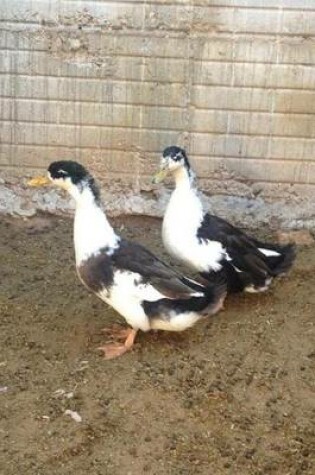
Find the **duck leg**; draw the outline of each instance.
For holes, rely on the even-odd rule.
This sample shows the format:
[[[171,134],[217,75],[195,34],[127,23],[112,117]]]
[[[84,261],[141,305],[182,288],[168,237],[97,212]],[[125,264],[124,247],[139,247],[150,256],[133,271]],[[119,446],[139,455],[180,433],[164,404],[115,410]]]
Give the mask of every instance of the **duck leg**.
[[[104,356],[106,360],[113,359],[122,355],[129,350],[130,350],[134,343],[135,338],[138,330],[133,329],[129,328],[127,329],[120,329],[124,331],[120,333],[120,338],[123,333],[126,338],[124,343],[112,343],[104,345],[98,348],[100,350],[104,352]]]

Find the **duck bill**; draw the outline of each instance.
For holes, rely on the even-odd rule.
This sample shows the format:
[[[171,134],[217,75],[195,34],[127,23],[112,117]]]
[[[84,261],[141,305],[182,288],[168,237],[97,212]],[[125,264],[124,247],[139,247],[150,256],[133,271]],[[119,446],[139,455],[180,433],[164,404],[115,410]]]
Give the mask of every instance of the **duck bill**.
[[[157,184],[162,182],[166,177],[168,173],[168,171],[165,167],[165,169],[162,169],[153,176],[152,181],[153,184]]]
[[[38,187],[45,186],[51,183],[48,177],[42,176],[39,176],[35,177],[27,182],[28,186],[34,187]]]

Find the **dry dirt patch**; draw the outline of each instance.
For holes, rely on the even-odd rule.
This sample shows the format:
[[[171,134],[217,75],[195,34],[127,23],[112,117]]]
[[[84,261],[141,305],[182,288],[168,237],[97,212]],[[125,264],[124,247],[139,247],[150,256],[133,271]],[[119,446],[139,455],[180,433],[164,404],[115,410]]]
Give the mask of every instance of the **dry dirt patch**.
[[[72,243],[72,220],[42,216],[25,221],[6,218],[1,219],[0,374],[0,465],[4,475],[28,474],[53,475],[109,474],[114,475],[165,474],[244,475],[251,474],[310,475],[315,473],[315,384],[314,380],[315,354],[314,316],[315,300],[315,247],[301,248],[295,267],[289,276],[276,283],[268,294],[239,296],[227,299],[225,311],[183,334],[153,333],[140,335],[133,351],[120,359],[105,362],[95,349],[102,341],[101,327],[121,321],[117,314],[83,288],[75,274]],[[160,222],[154,219],[129,217],[115,220],[115,225],[124,236],[139,240],[164,257],[160,237]],[[82,417],[82,423],[73,420],[66,410],[74,411]]]

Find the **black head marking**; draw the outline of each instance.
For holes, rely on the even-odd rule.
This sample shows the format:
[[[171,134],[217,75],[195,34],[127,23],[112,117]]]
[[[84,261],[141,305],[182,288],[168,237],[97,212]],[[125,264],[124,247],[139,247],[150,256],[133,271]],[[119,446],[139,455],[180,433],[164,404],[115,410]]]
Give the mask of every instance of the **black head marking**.
[[[96,200],[99,201],[100,199],[100,192],[95,182],[94,178],[90,174],[86,168],[80,164],[74,161],[68,160],[63,160],[59,161],[53,162],[48,166],[48,171],[52,179],[63,179],[70,178],[73,184],[78,186],[82,188],[82,187],[87,185],[91,190]]]
[[[57,161],[50,164],[48,170],[52,178],[52,179],[65,178],[69,177],[74,184],[76,184],[88,177],[89,173],[82,165],[74,161],[60,160],[62,161]]]
[[[171,146],[164,149],[163,153],[163,157],[172,160],[176,162],[183,160],[187,169],[189,170],[190,166],[187,155],[184,149],[181,148],[177,146]]]

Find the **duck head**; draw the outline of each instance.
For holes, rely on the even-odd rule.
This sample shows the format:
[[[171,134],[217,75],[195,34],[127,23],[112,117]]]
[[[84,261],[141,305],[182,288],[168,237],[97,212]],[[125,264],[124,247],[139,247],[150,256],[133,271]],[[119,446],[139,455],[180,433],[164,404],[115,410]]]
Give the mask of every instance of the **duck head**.
[[[89,191],[98,202],[99,198],[99,190],[95,183],[94,179],[87,170],[87,169],[77,162],[68,160],[54,161],[49,166],[47,172],[47,176],[39,176],[34,178],[28,182],[29,185],[34,187],[52,184],[67,191],[76,201],[79,201],[83,193]]]
[[[189,176],[190,170],[190,165],[185,150],[179,147],[175,146],[171,146],[166,148],[163,152],[160,165],[160,169],[154,176],[152,180],[154,184],[162,182],[169,173],[174,175],[181,170],[186,170]]]

